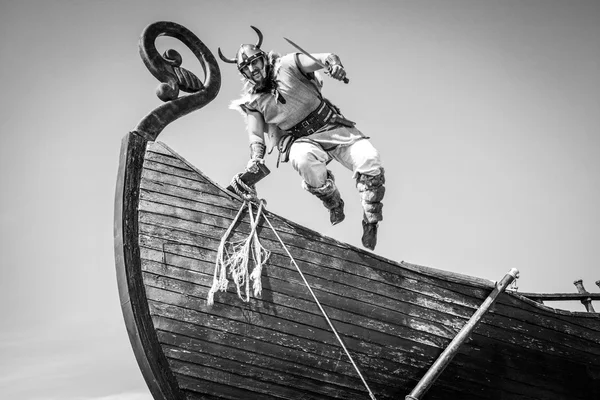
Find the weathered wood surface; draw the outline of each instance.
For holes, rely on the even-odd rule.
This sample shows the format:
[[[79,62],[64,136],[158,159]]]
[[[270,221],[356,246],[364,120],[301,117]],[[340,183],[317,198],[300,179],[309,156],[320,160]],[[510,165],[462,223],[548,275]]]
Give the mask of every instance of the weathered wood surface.
[[[149,143],[140,182],[139,209],[140,264],[149,311],[160,345],[180,388],[190,398],[299,398],[340,399],[367,398],[366,391],[273,233],[262,223],[259,230],[263,245],[274,253],[262,273],[263,295],[247,304],[240,301],[232,288],[226,293],[216,293],[214,307],[207,307],[206,295],[211,285],[217,245],[242,204],[237,198],[216,185],[161,143]],[[379,400],[404,397],[491,291],[493,282],[459,275],[405,263],[396,263],[324,237],[273,215],[268,215],[319,298]],[[429,399],[455,398],[470,399],[588,399],[600,394],[600,320],[596,313],[582,319],[578,313],[559,312],[513,295],[503,295],[425,398]],[[246,237],[250,229],[246,218],[236,228],[233,239]]]
[[[575,300],[579,300],[579,301],[588,299],[593,300],[600,300],[600,293],[533,293],[519,292],[520,295],[532,299],[547,301],[556,301]]]
[[[591,313],[595,313],[595,310],[592,304],[592,297],[588,291],[584,289],[583,283],[581,279],[574,281],[574,285],[575,285],[579,293],[580,294],[585,296],[585,297],[581,299],[581,303],[583,304],[587,311]]]
[[[124,137],[122,141],[120,161],[115,198],[115,256],[121,306],[132,346],[142,373],[154,398],[158,400],[184,400],[184,395],[177,383],[159,343],[150,316],[145,287],[142,276],[139,240],[138,212],[141,176],[147,142],[143,137],[135,133],[130,133]]]

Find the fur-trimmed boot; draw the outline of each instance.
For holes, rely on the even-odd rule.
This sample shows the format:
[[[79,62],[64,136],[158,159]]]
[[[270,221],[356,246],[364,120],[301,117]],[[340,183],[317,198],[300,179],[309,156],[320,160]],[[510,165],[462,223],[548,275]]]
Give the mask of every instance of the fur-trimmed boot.
[[[335,184],[333,174],[328,170],[326,183],[321,187],[316,188],[309,185],[304,181],[302,182],[303,188],[318,197],[323,203],[330,213],[330,221],[333,226],[341,222],[345,219],[344,208],[344,202],[341,198],[340,193]]]
[[[382,212],[383,205],[381,202],[385,194],[385,177],[383,167],[379,174],[374,176],[361,174],[359,173],[356,180],[356,186],[360,194],[364,213],[362,223],[363,229],[362,242],[363,246],[373,251],[377,242],[377,234],[378,222],[383,219]]]

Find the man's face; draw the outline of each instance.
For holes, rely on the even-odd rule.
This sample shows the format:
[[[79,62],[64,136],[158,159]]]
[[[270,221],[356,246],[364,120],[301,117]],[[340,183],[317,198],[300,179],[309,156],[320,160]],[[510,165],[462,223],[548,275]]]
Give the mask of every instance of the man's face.
[[[266,71],[264,67],[264,61],[263,57],[258,57],[253,60],[245,67],[244,67],[243,71],[246,76],[247,77],[255,82],[255,84],[261,84],[266,78]]]

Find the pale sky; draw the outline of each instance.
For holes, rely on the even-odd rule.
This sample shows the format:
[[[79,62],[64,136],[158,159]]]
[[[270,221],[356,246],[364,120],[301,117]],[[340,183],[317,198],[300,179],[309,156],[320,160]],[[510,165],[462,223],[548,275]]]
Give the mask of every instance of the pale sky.
[[[519,290],[529,292],[574,292],[573,280],[582,278],[587,289],[598,293],[600,220],[600,1],[508,0],[504,1],[458,0],[418,1],[145,1],[7,0],[0,2],[0,74],[3,89],[0,98],[0,163],[2,260],[0,338],[0,399],[26,400],[147,400],[151,398],[132,353],[119,305],[113,253],[113,212],[120,139],[160,102],[153,93],[158,83],[147,71],[137,53],[137,40],[146,25],[163,19],[180,23],[198,35],[215,54],[219,46],[231,58],[240,44],[257,40],[249,25],[260,27],[265,37],[263,48],[284,53],[294,51],[282,38],[287,36],[312,52],[335,52],[340,56],[351,82],[347,85],[326,78],[324,92],[372,141],[381,153],[387,172],[387,193],[376,253],[386,257],[498,281],[512,266],[520,269]],[[218,98],[205,108],[169,126],[159,138],[224,187],[245,165],[249,154],[242,117],[227,107],[242,87],[235,67],[220,63],[223,84]],[[331,164],[346,205],[346,222],[330,228],[326,211],[318,200],[301,189],[299,177],[288,164],[275,168],[275,155],[266,158],[272,174],[258,186],[260,196],[268,201],[268,209],[336,239],[360,246],[361,210],[350,172]],[[183,52],[185,67],[202,74],[191,53]],[[160,48],[181,47],[175,40],[160,39]],[[567,307],[583,311],[579,303]]]

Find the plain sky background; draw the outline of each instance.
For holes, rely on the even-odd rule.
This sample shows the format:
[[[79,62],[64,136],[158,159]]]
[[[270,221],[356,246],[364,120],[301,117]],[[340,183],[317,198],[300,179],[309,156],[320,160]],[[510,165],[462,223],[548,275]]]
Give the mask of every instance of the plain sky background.
[[[137,53],[138,37],[147,25],[160,19],[180,23],[198,35],[215,54],[219,46],[231,58],[241,43],[254,43],[257,37],[248,25],[258,26],[265,35],[263,47],[284,53],[294,51],[282,38],[288,37],[313,52],[335,52],[341,57],[350,79],[348,86],[325,77],[324,92],[372,141],[382,154],[387,173],[387,193],[376,253],[383,256],[498,281],[512,266],[520,269],[519,291],[574,292],[573,280],[583,278],[587,290],[598,292],[600,223],[600,2],[571,0],[305,1],[148,1],[4,0],[0,2],[0,131],[1,255],[0,302],[0,398],[20,400],[144,400],[151,399],[131,351],[119,304],[113,253],[113,209],[120,140],[146,114],[161,103],[153,93],[158,83],[147,71]],[[242,117],[227,108],[242,87],[235,66],[220,63],[223,81],[219,97],[207,107],[170,125],[159,138],[223,186],[244,167],[249,154]],[[339,240],[360,246],[360,205],[349,171],[331,164],[348,208],[346,222],[330,228],[327,213],[318,200],[302,190],[299,178],[287,163],[277,170],[273,154],[266,160],[273,173],[258,188],[272,211]],[[201,69],[189,52],[184,52],[184,67],[201,74]],[[182,46],[175,40],[160,38],[159,49]],[[583,310],[578,302],[569,308]]]

